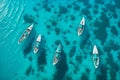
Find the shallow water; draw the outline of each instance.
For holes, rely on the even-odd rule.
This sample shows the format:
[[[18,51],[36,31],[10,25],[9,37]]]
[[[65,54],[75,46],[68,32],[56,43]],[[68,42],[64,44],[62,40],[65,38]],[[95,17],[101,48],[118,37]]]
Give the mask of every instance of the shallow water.
[[[61,0],[0,0],[0,80],[119,80],[120,78],[120,32],[119,34],[120,28],[120,1],[118,0]],[[98,48],[100,59],[100,64],[98,69],[95,69],[92,60],[92,50],[95,43]],[[26,28],[34,22],[34,27],[29,37],[19,45],[17,44],[20,37]],[[55,66],[52,65],[52,63],[55,51],[59,43],[63,44],[62,45],[62,51],[59,63]],[[42,36],[42,41],[39,48],[41,48],[36,56],[33,52],[33,46],[37,37],[40,33]],[[77,32],[80,20],[84,16],[86,20],[86,25],[84,31],[82,35],[78,37]]]

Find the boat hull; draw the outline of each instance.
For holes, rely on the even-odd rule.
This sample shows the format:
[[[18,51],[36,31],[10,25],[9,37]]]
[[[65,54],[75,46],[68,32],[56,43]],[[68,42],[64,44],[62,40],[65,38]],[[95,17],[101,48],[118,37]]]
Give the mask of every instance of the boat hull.
[[[78,27],[78,36],[79,36],[83,33],[84,29],[84,27],[82,28]]]
[[[37,52],[38,52],[40,43],[41,41],[41,34],[39,35],[38,36],[35,43],[36,43],[34,46],[34,50],[33,51],[35,55]]]
[[[33,24],[29,26],[24,32],[18,41],[18,45],[19,44],[26,39],[27,39],[27,38],[30,34],[33,28]]]
[[[53,61],[53,65],[56,65],[59,61],[59,59],[61,51],[61,45],[59,44],[56,50]]]
[[[94,45],[93,52],[93,59],[94,67],[97,68],[99,67],[99,55],[98,50],[96,46],[97,45]]]
[[[85,24],[85,19],[84,16],[80,22],[78,29],[78,36],[79,36],[83,33]]]

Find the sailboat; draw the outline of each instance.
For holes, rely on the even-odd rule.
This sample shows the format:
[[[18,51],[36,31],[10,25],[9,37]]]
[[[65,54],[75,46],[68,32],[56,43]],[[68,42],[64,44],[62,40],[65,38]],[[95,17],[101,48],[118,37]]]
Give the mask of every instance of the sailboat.
[[[53,61],[53,65],[56,65],[58,62],[60,57],[61,51],[61,44],[59,44],[56,50]]]
[[[38,52],[40,43],[41,41],[41,34],[39,34],[36,40],[34,47],[34,54],[36,54]]]
[[[78,27],[78,36],[79,36],[83,33],[85,24],[85,19],[84,16],[80,22],[79,26]]]
[[[92,57],[95,68],[98,68],[99,64],[99,55],[98,50],[96,44],[95,46],[94,44],[93,53]]]
[[[18,41],[18,45],[19,44],[29,36],[32,30],[33,26],[33,24],[31,24],[24,32]]]

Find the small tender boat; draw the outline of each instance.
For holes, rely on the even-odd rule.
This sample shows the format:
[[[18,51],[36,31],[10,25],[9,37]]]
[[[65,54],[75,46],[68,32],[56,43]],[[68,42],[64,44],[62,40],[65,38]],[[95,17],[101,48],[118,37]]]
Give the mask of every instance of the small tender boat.
[[[41,34],[39,34],[36,40],[34,47],[34,53],[36,54],[37,53],[39,49],[39,45],[41,41]]]
[[[83,33],[85,24],[85,19],[84,16],[80,22],[78,29],[78,36],[79,36]]]
[[[94,45],[93,52],[93,57],[92,55],[93,61],[95,68],[98,68],[99,64],[99,57],[98,50],[96,46],[97,45]]]
[[[18,45],[20,43],[27,38],[30,34],[32,30],[33,26],[33,24],[29,26],[24,32],[20,38],[18,42]]]
[[[61,45],[59,44],[57,48],[54,56],[53,65],[56,65],[58,63],[61,51]]]

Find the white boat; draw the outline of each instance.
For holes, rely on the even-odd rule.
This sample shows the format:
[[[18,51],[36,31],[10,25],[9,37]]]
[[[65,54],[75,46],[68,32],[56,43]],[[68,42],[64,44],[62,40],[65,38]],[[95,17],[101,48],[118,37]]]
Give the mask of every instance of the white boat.
[[[59,44],[57,48],[54,56],[53,65],[56,65],[58,62],[60,57],[61,49],[61,45]]]
[[[78,29],[78,36],[79,36],[83,33],[85,24],[85,19],[84,16],[80,22]]]
[[[33,26],[33,24],[29,26],[24,32],[18,41],[18,45],[20,43],[27,38],[30,34],[32,30]]]
[[[34,54],[36,54],[37,53],[39,49],[39,45],[41,41],[41,34],[39,34],[36,40],[34,47]]]
[[[92,55],[93,61],[95,68],[98,68],[99,64],[99,55],[98,50],[96,46],[97,45],[94,45],[93,52],[93,57]]]

